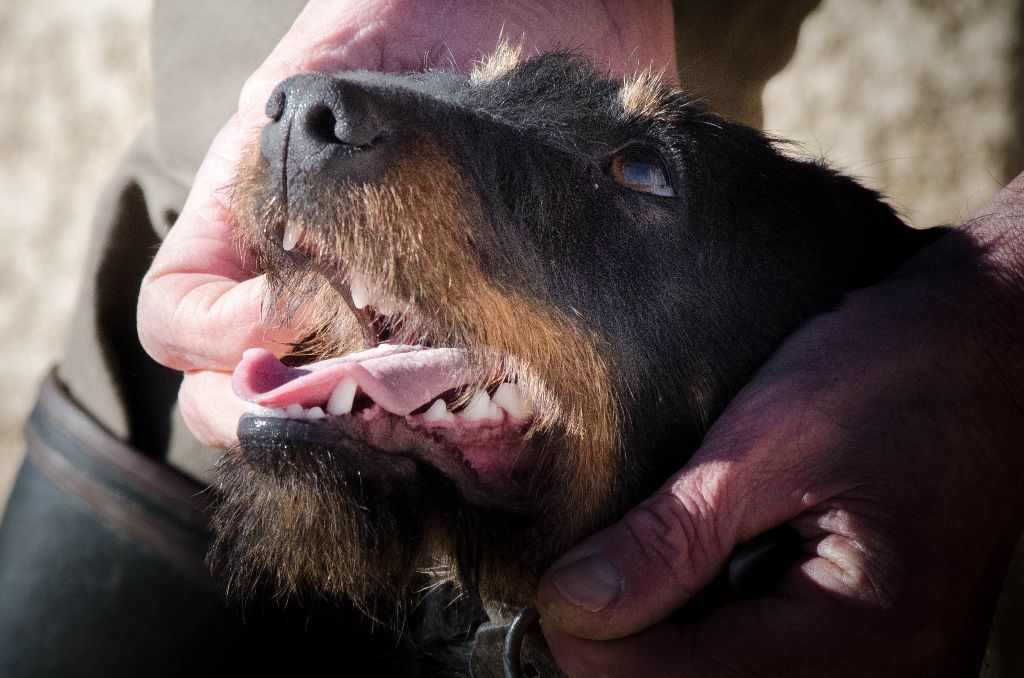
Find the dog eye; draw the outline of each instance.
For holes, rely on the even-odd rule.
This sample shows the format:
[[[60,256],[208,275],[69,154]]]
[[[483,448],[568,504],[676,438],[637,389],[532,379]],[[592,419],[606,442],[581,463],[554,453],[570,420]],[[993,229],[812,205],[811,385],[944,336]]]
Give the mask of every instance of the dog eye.
[[[619,151],[612,157],[610,167],[610,174],[615,181],[629,188],[639,191],[667,197],[674,197],[675,193],[668,179],[668,175],[661,157],[653,150],[645,146],[633,145]]]

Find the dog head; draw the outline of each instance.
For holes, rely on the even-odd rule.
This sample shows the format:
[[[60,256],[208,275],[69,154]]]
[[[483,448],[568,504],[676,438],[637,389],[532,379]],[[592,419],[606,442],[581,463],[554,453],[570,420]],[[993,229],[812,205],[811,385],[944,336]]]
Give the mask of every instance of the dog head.
[[[835,304],[845,291],[878,281],[922,243],[874,194],[822,165],[787,158],[758,132],[726,122],[648,73],[625,81],[604,78],[578,56],[552,53],[520,62],[506,49],[470,76],[438,71],[399,77],[368,72],[296,76],[280,84],[266,105],[269,121],[239,169],[234,198],[241,242],[267,276],[274,295],[267,308],[305,329],[307,337],[283,363],[266,351],[249,351],[234,374],[236,392],[254,405],[239,427],[241,446],[223,459],[215,555],[239,582],[269,578],[285,591],[306,586],[367,601],[403,591],[418,568],[439,565],[486,599],[508,603],[529,601],[537,574],[568,546],[617,517],[684,464],[709,424],[756,368],[802,320]]]

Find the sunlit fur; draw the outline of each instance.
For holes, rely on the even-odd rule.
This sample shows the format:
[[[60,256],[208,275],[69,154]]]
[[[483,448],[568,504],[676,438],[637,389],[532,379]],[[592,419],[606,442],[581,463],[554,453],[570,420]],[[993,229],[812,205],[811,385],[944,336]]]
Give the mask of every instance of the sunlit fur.
[[[439,346],[467,347],[480,380],[468,392],[502,381],[521,382],[538,408],[527,437],[541,442],[547,448],[536,469],[539,520],[529,533],[567,547],[576,536],[606,517],[614,503],[619,408],[613,400],[608,367],[595,346],[599,340],[579,324],[578,320],[493,283],[480,270],[474,248],[474,227],[484,217],[477,201],[442,149],[430,140],[420,139],[376,184],[324,183],[314,204],[324,208],[297,216],[307,240],[319,254],[319,268],[289,265],[277,245],[286,219],[277,200],[265,197],[267,166],[254,146],[239,170],[234,203],[242,246],[256,255],[259,269],[266,272],[274,295],[267,305],[283,320],[303,302],[302,318],[308,339],[302,350],[316,360],[352,352],[362,338],[348,308],[323,271],[325,265],[344,277],[354,270],[381,284],[400,301],[404,329]],[[285,589],[295,589],[304,579],[363,598],[367,592],[380,591],[382,581],[359,581],[359,573],[367,570],[365,548],[354,548],[361,527],[352,525],[354,513],[346,510],[330,514],[326,520],[317,515],[333,494],[319,487],[300,492],[298,483],[267,477],[267,482],[242,483],[249,490],[233,509],[238,520],[247,512],[282,516],[289,529],[274,523],[261,542],[245,550],[269,572],[276,562],[275,581]],[[523,599],[532,584],[519,561],[491,566],[478,584],[495,599]],[[309,544],[331,544],[330,534],[346,534],[333,554]],[[446,552],[443,533],[432,539],[435,557]]]
[[[474,66],[470,76],[471,80],[475,83],[490,81],[512,70],[521,60],[523,48],[521,44],[513,44],[503,38],[494,51]]]
[[[238,169],[233,204],[240,242],[271,282],[267,309],[278,321],[291,318],[304,330],[295,359],[321,359],[352,352],[363,345],[358,325],[338,291],[354,272],[386,289],[407,336],[469,350],[481,388],[502,379],[525,383],[538,413],[525,439],[537,455],[526,512],[468,501],[449,478],[399,461],[381,473],[379,457],[338,428],[338,444],[295,450],[284,439],[229,453],[219,468],[224,499],[217,515],[218,542],[212,554],[240,589],[265,580],[284,593],[302,590],[346,594],[374,612],[374,600],[397,605],[420,568],[439,569],[490,604],[513,605],[532,600],[536,578],[565,548],[619,516],[685,462],[714,418],[759,365],[800,321],[835,304],[845,291],[878,280],[925,241],[904,227],[877,195],[819,164],[787,159],[754,130],[727,123],[647,71],[625,81],[603,78],[582,58],[559,53],[525,60],[506,46],[471,77],[436,72],[402,77],[356,73],[338,78],[355,94],[383,108],[402,132],[400,150],[372,180],[355,181],[345,176],[304,176],[300,194],[283,206],[278,174],[255,143]],[[647,145],[663,158],[678,195],[671,198],[649,196],[616,184],[603,169],[616,151],[635,142]],[[285,253],[280,245],[286,225],[302,227],[301,255]]]
[[[646,69],[626,78],[619,93],[619,99],[626,114],[653,120],[670,120],[677,108],[678,100],[681,95],[679,91],[670,89],[665,86],[660,75],[650,69]]]

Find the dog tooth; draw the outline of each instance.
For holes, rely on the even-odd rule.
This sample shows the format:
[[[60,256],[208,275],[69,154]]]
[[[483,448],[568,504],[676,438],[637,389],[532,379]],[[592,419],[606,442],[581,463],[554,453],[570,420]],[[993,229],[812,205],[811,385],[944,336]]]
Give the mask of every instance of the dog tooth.
[[[471,421],[478,421],[487,418],[491,403],[490,398],[486,391],[481,390],[474,394],[462,413],[464,420]]]
[[[297,223],[289,222],[285,229],[282,244],[282,248],[286,251],[291,251],[295,247],[302,235],[302,228]]]
[[[358,309],[363,309],[369,304],[370,298],[370,292],[365,282],[362,278],[352,275],[350,282],[350,288],[353,304]]]
[[[357,386],[356,382],[352,377],[343,378],[334,389],[327,403],[326,408],[327,413],[334,415],[348,414],[352,408]]]
[[[492,401],[489,406],[488,411],[486,417],[489,420],[497,422],[504,420],[504,413],[502,409],[496,404]]]
[[[255,416],[268,417],[280,417],[285,415],[283,410],[263,406],[250,402],[247,408],[247,413]]]
[[[315,406],[306,411],[305,415],[307,419],[311,420],[315,420],[323,418],[326,416],[322,408],[318,406]]]
[[[445,400],[438,398],[427,411],[423,413],[423,421],[427,423],[431,423],[439,421],[444,421],[449,422],[454,421],[455,417],[448,411]]]
[[[499,385],[493,397],[493,402],[499,406],[514,419],[525,419],[530,416],[531,411],[525,403],[520,390],[518,386],[507,382]]]
[[[388,316],[394,316],[398,314],[396,309],[387,298],[378,298],[375,302],[377,310],[381,315]]]
[[[294,403],[287,406],[285,410],[288,417],[293,418],[302,418],[304,411],[301,405],[296,403]]]

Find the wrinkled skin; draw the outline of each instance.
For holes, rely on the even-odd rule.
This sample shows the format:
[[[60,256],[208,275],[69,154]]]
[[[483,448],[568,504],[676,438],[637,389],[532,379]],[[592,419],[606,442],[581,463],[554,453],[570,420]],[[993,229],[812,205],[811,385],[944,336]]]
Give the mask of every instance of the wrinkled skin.
[[[829,676],[976,675],[991,618],[1010,555],[1024,525],[1024,464],[1020,444],[1024,420],[1024,361],[1019,347],[1024,336],[1024,246],[1023,174],[977,217],[930,247],[885,283],[854,293],[837,311],[818,317],[792,336],[721,416],[688,466],[615,526],[580,544],[552,566],[539,591],[545,634],[557,659],[572,675]],[[804,537],[806,556],[768,596],[726,607],[685,628],[664,620],[719,570],[734,545],[785,521]]]
[[[575,674],[597,664],[608,675],[682,674],[715,675],[796,675],[831,655],[848,662],[853,676],[885,662],[873,675],[920,673],[958,673],[978,648],[978,626],[963,634],[965,609],[972,620],[984,614],[998,580],[999,553],[1020,529],[1021,460],[1006,441],[1020,436],[1021,368],[1015,346],[1021,345],[1021,181],[991,212],[995,216],[965,229],[969,239],[992,247],[981,260],[956,255],[965,242],[951,241],[924,254],[935,265],[908,269],[899,281],[859,293],[837,313],[818,320],[793,339],[724,415],[694,462],[644,507],[581,548],[634,566],[614,604],[593,615],[566,603],[549,581],[540,589],[545,601],[545,632],[560,661]],[[289,333],[268,332],[261,322],[262,284],[230,243],[230,214],[224,191],[244,144],[254,135],[267,94],[284,76],[300,71],[343,67],[403,70],[444,38],[458,65],[492,48],[501,20],[478,7],[416,23],[415,3],[314,3],[244,89],[239,113],[218,136],[200,172],[182,218],[164,244],[141,292],[138,323],[145,346],[158,361],[187,372],[180,403],[191,429],[205,442],[221,446],[231,442],[242,406],[230,393],[227,374],[247,346],[264,345],[282,355]],[[845,565],[849,571],[884,576],[900,594],[882,603],[859,579],[830,576],[824,559],[811,560],[782,584],[791,595],[735,606],[687,630],[658,623],[721,563],[737,539],[802,513],[806,534],[815,535],[813,506],[824,516],[860,515],[851,532],[866,549]],[[584,2],[574,6],[593,21],[569,21],[524,10],[519,23],[505,22],[508,35],[526,31],[527,46],[602,44],[613,67],[632,52],[632,32],[649,9],[663,15],[645,25],[670,27],[665,7],[642,2],[643,12],[585,12]],[[964,438],[929,438],[936,423],[969,418],[977,423],[971,458],[963,454]],[[878,401],[874,390],[847,387],[886,374],[889,365],[915,371]],[[637,61],[671,64],[671,36],[647,36]],[[942,599],[908,591],[919,568],[954,594]],[[1004,285],[961,285],[980,265]],[[770,434],[795,428],[816,434],[799,446]],[[887,450],[877,466],[857,463],[856,450]],[[679,516],[667,534],[654,529],[649,516]],[[982,337],[980,354],[961,351],[965,332]],[[935,312],[930,319],[901,313],[912,300]],[[856,350],[839,361],[825,340],[831,337]],[[818,551],[838,555],[847,539],[822,539]],[[973,390],[1004,395],[990,408]],[[834,417],[807,407],[807,402],[831,404]],[[941,521],[915,518],[938,507],[944,507]],[[762,499],[754,504],[737,501],[755,487]],[[948,462],[914,466],[923,454]],[[928,293],[935,283],[953,291],[945,297]],[[809,492],[807,505],[793,501],[793,490]],[[377,23],[367,22],[371,4],[381,7]],[[413,22],[416,40],[395,32]],[[893,415],[914,405],[910,422]],[[931,644],[908,643],[908,636],[932,638]],[[583,553],[578,550],[554,567],[554,572]],[[619,642],[592,642],[578,638],[626,638]],[[826,535],[849,529],[826,522]],[[890,483],[877,484],[882,469],[889,470]],[[872,489],[866,502],[851,488]],[[612,32],[622,40],[594,43]],[[324,25],[340,27],[332,36],[323,34]],[[843,431],[861,432],[855,445]],[[961,262],[950,268],[941,253]],[[836,420],[851,422],[837,432]],[[658,585],[638,586],[645,577]]]

